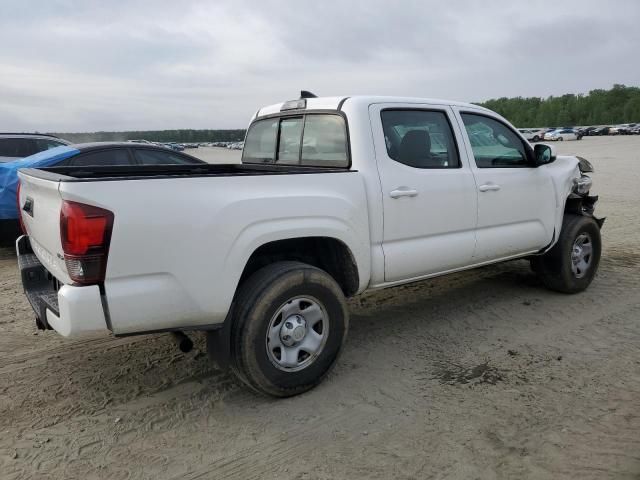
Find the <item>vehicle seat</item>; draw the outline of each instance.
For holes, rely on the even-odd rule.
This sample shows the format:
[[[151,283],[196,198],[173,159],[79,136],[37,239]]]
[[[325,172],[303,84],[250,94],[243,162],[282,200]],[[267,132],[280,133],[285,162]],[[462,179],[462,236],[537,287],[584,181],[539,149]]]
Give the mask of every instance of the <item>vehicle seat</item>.
[[[434,159],[431,154],[431,139],[429,133],[424,130],[416,130],[409,130],[403,137],[399,149],[398,159],[401,163],[418,168],[426,168],[439,166],[437,159]]]

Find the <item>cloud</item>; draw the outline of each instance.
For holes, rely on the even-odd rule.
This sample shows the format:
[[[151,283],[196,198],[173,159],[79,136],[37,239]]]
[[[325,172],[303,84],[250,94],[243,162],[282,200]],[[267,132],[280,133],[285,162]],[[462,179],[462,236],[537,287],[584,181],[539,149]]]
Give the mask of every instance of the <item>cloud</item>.
[[[640,3],[633,0],[621,1],[604,8],[601,1],[530,2],[484,1],[349,1],[297,2],[281,0],[220,2],[192,1],[157,1],[5,0],[0,20],[0,130],[79,131],[178,128],[241,128],[259,106],[296,97],[301,88],[325,95],[354,94],[408,95],[474,101],[503,96],[544,96],[606,88],[615,83],[640,84],[640,63],[635,61],[640,40]]]

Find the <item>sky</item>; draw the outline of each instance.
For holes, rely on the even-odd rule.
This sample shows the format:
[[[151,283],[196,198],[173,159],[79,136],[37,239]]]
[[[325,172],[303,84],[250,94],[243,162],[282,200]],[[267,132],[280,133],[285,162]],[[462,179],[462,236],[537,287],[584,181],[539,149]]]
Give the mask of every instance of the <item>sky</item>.
[[[366,0],[279,1],[103,0],[2,0],[0,23],[0,131],[82,132],[192,128],[245,128],[252,114],[261,106],[296,98],[302,88],[322,96],[371,94],[427,97],[466,101],[479,101],[506,96],[542,96],[581,93],[597,88],[609,88],[615,83],[640,86],[640,1],[634,0],[493,1],[489,0],[414,1]]]

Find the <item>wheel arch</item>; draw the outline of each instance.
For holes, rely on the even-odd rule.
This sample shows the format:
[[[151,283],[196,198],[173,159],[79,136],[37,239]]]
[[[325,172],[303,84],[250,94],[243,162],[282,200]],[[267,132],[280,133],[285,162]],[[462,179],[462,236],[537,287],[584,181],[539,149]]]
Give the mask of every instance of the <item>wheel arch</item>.
[[[284,261],[298,261],[312,265],[327,272],[338,284],[347,297],[354,295],[360,291],[361,275],[356,258],[351,248],[343,241],[335,237],[318,235],[286,238],[265,242],[253,250],[246,261],[235,290],[236,294],[243,283],[253,274],[262,268],[272,263]],[[236,295],[233,300],[223,324],[222,328],[207,332],[207,349],[211,357],[222,369],[229,366],[233,312],[236,307]]]
[[[552,241],[538,252],[537,255],[543,254],[550,250],[556,243],[562,229],[564,219],[566,215],[576,215],[592,217],[595,221],[601,230],[606,218],[599,218],[594,215],[595,204],[598,200],[598,196],[593,196],[588,195],[581,196],[571,192],[565,199],[561,214],[554,229]]]
[[[359,291],[360,279],[357,261],[351,249],[341,240],[334,237],[324,236],[301,237],[287,238],[268,242],[260,246],[253,251],[246,263],[238,283],[240,285],[255,272],[261,268],[271,263],[290,260],[303,262],[312,265],[325,271],[338,283],[346,297],[355,295]]]

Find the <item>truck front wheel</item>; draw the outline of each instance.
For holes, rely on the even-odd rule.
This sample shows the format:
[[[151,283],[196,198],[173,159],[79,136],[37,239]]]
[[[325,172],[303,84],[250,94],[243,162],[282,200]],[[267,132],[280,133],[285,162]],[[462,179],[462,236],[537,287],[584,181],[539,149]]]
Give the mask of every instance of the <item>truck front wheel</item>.
[[[601,242],[600,229],[595,220],[589,216],[566,214],[558,241],[546,254],[531,259],[531,267],[547,288],[564,293],[576,293],[584,290],[589,286],[597,271],[601,253]]]
[[[231,331],[231,370],[247,385],[258,392],[279,397],[291,396],[305,392],[320,383],[334,365],[346,337],[348,326],[348,313],[344,296],[337,282],[324,271],[310,265],[299,262],[286,261],[274,263],[256,272],[241,286],[235,301]]]

